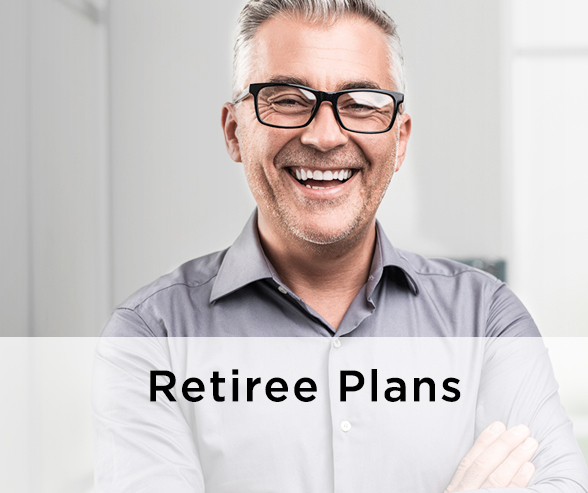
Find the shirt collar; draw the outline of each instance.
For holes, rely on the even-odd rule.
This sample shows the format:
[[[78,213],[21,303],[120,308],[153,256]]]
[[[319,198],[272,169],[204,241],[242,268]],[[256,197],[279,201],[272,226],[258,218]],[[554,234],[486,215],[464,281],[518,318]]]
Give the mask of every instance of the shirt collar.
[[[235,242],[228,250],[222,262],[212,289],[210,300],[212,302],[245,286],[256,281],[274,277],[275,271],[263,251],[259,238],[257,227],[257,208],[250,217],[243,230]]]
[[[214,301],[256,281],[264,279],[273,279],[280,285],[279,276],[265,255],[261,246],[257,226],[257,208],[249,219],[242,232],[235,242],[228,250],[222,262],[211,292],[210,301]],[[370,294],[380,280],[384,272],[389,270],[399,271],[403,274],[412,293],[418,295],[419,289],[412,273],[410,265],[407,261],[390,243],[378,221],[376,221],[377,234],[376,243],[368,284],[368,290]]]
[[[399,272],[403,275],[410,290],[415,296],[419,294],[419,288],[416,279],[415,273],[407,259],[403,256],[401,251],[395,249],[387,237],[379,221],[376,221],[376,245],[368,282],[368,298],[380,280],[384,272],[393,274]]]

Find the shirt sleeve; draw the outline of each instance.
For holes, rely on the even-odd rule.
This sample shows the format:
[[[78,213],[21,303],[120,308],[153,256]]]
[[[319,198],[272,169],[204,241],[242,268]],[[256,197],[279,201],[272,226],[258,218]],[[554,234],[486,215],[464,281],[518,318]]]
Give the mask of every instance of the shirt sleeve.
[[[546,347],[531,317],[522,304],[504,284],[493,295],[489,308],[488,325],[488,335],[497,336],[487,338],[476,413],[476,437],[491,423],[496,420],[504,422],[508,428],[522,423],[528,425],[532,436],[539,441],[539,448],[532,460],[536,470],[529,487],[520,491],[540,493],[570,492],[588,493],[588,468],[573,434],[572,425],[559,399],[558,387]],[[510,488],[475,490],[495,493],[512,491]]]
[[[497,286],[492,284],[492,292],[489,303],[486,329],[485,333],[486,337],[540,337],[540,333],[533,319],[520,300],[515,295],[505,283],[496,280]]]
[[[95,358],[92,394],[92,409],[95,439],[95,491],[100,493],[153,492],[172,491],[176,493],[196,493],[205,491],[198,451],[191,430],[179,405],[173,389],[174,402],[158,395],[155,402],[150,402],[150,371],[172,370],[166,339],[155,337],[104,337],[99,340]],[[105,330],[105,334],[114,335],[122,334],[143,336],[153,334],[148,325],[135,311],[128,309],[118,310],[113,314]]]

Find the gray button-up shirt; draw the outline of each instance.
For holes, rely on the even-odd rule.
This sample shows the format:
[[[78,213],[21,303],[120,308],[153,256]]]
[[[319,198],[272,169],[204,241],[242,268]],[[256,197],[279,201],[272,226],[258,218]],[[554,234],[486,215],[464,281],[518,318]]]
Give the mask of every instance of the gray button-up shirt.
[[[533,460],[537,470],[532,482],[534,492],[588,492],[588,472],[557,394],[557,387],[545,347],[529,314],[504,283],[478,270],[447,260],[431,260],[393,248],[378,223],[377,242],[368,281],[353,301],[337,331],[282,282],[260,247],[255,214],[231,248],[187,263],[134,294],[117,309],[104,330],[103,337],[97,352],[93,395],[97,491],[243,493],[258,492],[303,493],[443,492],[459,463],[481,431],[497,419],[511,426],[525,422],[541,445]],[[170,371],[176,378],[171,401],[160,391],[154,401],[149,399],[152,371]],[[447,378],[458,380],[459,400],[446,401],[443,384]],[[307,379],[302,387],[313,401],[297,400],[294,390],[301,378],[311,379],[317,388],[312,393]],[[200,385],[187,384],[201,399],[195,403],[185,397],[183,383],[187,378],[200,378]],[[419,399],[412,380],[426,377],[434,383]],[[280,377],[277,394],[286,397],[279,402],[268,399],[268,386]],[[406,383],[406,399],[392,402],[390,395],[398,397],[398,378]],[[354,372],[344,383],[351,389],[343,398],[343,372]],[[213,378],[224,378],[214,394]],[[162,376],[157,382],[163,386],[170,381]]]
[[[384,337],[395,336],[456,336],[461,337],[538,336],[539,332],[527,311],[506,285],[489,274],[457,262],[444,259],[430,259],[393,248],[378,222],[376,247],[368,280],[351,304],[337,331],[318,313],[301,299],[283,283],[262,250],[256,226],[256,214],[253,214],[241,235],[229,249],[190,261],[134,294],[119,307],[104,331],[105,336],[192,336],[209,337],[240,336],[325,337],[358,336]]]

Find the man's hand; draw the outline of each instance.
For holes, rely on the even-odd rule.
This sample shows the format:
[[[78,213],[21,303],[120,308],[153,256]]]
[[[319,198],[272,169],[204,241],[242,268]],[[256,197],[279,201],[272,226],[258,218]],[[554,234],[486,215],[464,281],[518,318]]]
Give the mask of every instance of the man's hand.
[[[499,488],[512,487],[523,488],[527,486],[535,471],[535,467],[529,461],[539,446],[535,439],[530,437],[530,429],[524,425],[519,425],[507,431],[505,425],[500,422],[495,422],[482,432],[470,450],[461,462],[449,485],[443,493],[452,493],[483,488]]]

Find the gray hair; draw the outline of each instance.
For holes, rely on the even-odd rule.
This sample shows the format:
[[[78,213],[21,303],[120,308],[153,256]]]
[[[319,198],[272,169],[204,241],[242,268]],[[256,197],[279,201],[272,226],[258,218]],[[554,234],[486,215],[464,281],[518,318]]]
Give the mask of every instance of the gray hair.
[[[394,21],[381,9],[377,5],[374,0],[249,0],[239,16],[237,25],[233,64],[233,98],[237,98],[245,88],[247,78],[251,71],[252,67],[253,44],[256,33],[263,22],[278,15],[299,16],[308,21],[319,23],[332,22],[346,15],[355,15],[365,18],[381,28],[388,38],[389,60],[391,67],[391,75],[397,90],[404,92],[405,85],[404,74],[404,62],[401,44]]]

